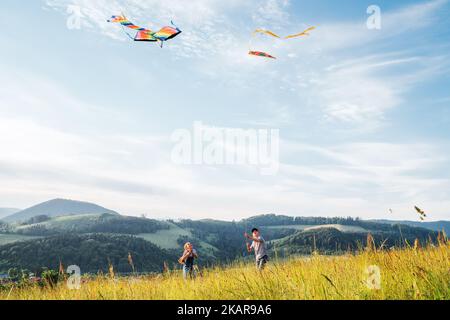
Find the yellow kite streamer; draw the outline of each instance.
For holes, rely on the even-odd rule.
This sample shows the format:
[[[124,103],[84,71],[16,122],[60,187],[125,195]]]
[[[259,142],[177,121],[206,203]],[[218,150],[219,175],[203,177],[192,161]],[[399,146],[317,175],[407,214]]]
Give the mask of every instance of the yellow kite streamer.
[[[269,30],[263,29],[256,29],[253,33],[253,39],[257,34],[261,34],[280,39],[282,39],[286,40],[304,36],[309,36],[310,34],[309,32],[316,29],[316,27],[311,27],[298,34],[290,35],[285,37],[281,37],[275,33]],[[261,51],[257,51],[250,49],[248,54],[261,57],[271,58],[275,59],[276,58],[267,53]],[[251,42],[250,40],[250,47],[252,47]]]
[[[255,34],[259,33],[264,34],[277,38],[281,38],[281,37],[274,33],[268,30],[262,29],[258,29],[254,31],[254,35]]]
[[[316,27],[311,27],[302,32],[297,34],[291,35],[284,38],[286,39],[290,39],[299,37],[304,36],[308,36],[310,35],[309,32],[316,29]]]

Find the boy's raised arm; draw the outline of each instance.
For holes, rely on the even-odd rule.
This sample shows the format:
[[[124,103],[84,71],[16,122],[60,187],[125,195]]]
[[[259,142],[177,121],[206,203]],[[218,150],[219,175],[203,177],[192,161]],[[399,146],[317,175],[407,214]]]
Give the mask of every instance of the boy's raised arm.
[[[264,242],[264,240],[256,238],[255,238],[251,236],[246,233],[244,233],[244,237],[245,237],[250,240],[257,242]]]

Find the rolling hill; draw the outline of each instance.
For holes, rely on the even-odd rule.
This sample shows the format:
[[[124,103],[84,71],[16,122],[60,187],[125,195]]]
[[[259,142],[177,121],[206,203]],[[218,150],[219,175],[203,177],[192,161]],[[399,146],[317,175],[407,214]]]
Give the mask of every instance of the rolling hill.
[[[412,246],[417,238],[421,244],[428,243],[430,238],[436,240],[437,233],[427,229],[404,226],[398,228],[398,225],[392,226],[390,230],[371,230],[367,232],[357,232],[351,229],[343,229],[340,227],[327,225],[323,226],[319,226],[298,231],[293,234],[283,238],[274,240],[269,243],[272,250],[284,254],[292,255],[295,254],[310,254],[314,251],[318,251],[323,254],[335,254],[358,251],[367,244],[367,236],[369,232],[372,236],[374,245],[378,248],[402,247],[408,244]]]
[[[48,236],[71,233],[77,234],[96,233],[123,234],[134,235],[146,233],[155,233],[156,231],[170,228],[167,222],[143,218],[124,216],[116,214],[102,213],[104,214],[89,214],[65,216],[61,216],[52,218],[45,216],[37,216],[44,221],[35,223],[22,223],[13,227],[13,232],[21,235],[42,236]]]
[[[0,246],[5,245],[12,243],[21,242],[37,239],[41,237],[31,236],[30,236],[15,234],[6,234],[0,233]]]
[[[20,209],[12,208],[0,208],[0,220],[4,218],[20,211]]]
[[[59,199],[55,199],[34,206],[5,217],[2,220],[9,223],[14,223],[23,222],[37,216],[45,215],[46,216],[51,217],[86,214],[101,214],[106,213],[119,215],[118,213],[112,210],[91,203],[71,200]]]
[[[70,234],[38,239],[31,241],[11,243],[0,247],[0,273],[5,272],[11,268],[18,268],[27,269],[33,272],[38,272],[42,267],[46,267],[58,270],[60,260],[65,266],[74,265],[79,266],[83,273],[96,273],[100,271],[104,273],[108,272],[109,263],[113,264],[115,272],[129,273],[133,271],[128,261],[128,254],[131,253],[136,271],[158,272],[162,271],[164,262],[176,262],[177,256],[154,245],[142,239],[131,236],[122,235],[88,234],[82,235]]]

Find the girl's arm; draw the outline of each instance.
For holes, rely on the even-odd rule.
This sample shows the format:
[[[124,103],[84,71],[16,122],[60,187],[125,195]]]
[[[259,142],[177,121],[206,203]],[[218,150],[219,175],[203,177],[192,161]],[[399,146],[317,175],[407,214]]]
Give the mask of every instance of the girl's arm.
[[[179,260],[180,261],[185,261],[186,257],[187,258],[189,254],[189,252],[184,252],[182,256]]]

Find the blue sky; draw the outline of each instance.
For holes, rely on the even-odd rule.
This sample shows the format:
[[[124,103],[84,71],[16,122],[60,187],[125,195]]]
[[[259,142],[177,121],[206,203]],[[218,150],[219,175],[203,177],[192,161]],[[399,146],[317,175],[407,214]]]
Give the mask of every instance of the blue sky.
[[[359,1],[217,0],[168,1],[156,0],[36,0],[25,5],[17,1],[7,0],[0,3],[1,34],[0,71],[0,207],[24,207],[56,197],[92,201],[130,215],[146,214],[157,218],[174,217],[237,219],[257,214],[274,212],[287,215],[356,216],[367,218],[417,219],[413,205],[423,206],[433,220],[450,218],[450,89],[450,3],[444,0],[422,1]],[[171,135],[176,129],[191,129],[195,120],[212,127],[280,130],[280,170],[276,176],[263,176],[252,166],[194,166],[173,164],[170,157],[173,146]],[[184,32],[161,49],[157,45],[131,42],[116,25],[106,23],[106,18],[123,11],[136,23],[155,29],[174,20]],[[309,38],[286,42],[263,38],[251,41],[251,32],[260,26],[284,35],[298,32],[311,25],[318,26]],[[382,30],[368,30],[366,8],[373,3],[381,8]],[[72,30],[67,28],[69,5],[81,7],[81,29]],[[246,52],[254,45],[277,55],[277,61],[249,57]]]

